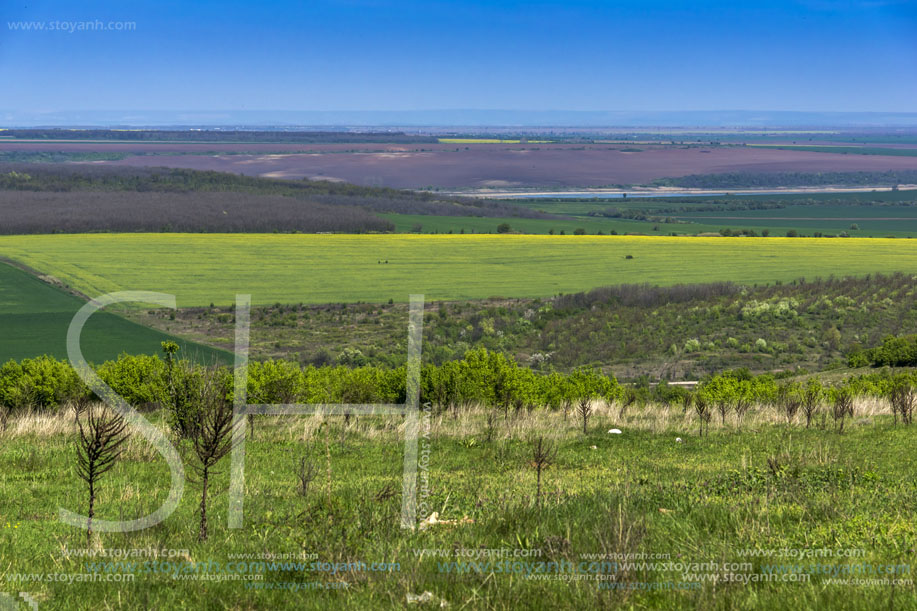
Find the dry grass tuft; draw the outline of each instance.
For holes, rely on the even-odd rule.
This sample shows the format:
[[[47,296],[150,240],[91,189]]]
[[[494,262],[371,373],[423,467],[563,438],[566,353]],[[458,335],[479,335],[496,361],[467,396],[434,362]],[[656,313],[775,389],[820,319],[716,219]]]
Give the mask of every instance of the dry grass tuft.
[[[5,436],[11,438],[34,436],[44,438],[75,433],[76,429],[73,413],[70,409],[62,409],[54,413],[42,412],[29,412],[10,416]]]

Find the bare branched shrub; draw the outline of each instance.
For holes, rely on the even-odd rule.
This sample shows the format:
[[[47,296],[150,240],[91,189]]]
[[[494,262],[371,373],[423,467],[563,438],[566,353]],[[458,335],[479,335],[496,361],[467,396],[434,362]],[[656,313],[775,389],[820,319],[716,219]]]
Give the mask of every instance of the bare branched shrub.
[[[709,425],[712,418],[712,412],[707,398],[701,395],[696,395],[693,402],[696,414],[700,423],[699,430],[699,435],[703,436],[705,432],[709,433]]]
[[[687,414],[687,412],[694,404],[694,395],[688,392],[682,396],[681,400],[683,411],[683,416]]]
[[[488,443],[492,442],[496,434],[497,422],[497,415],[495,411],[491,409],[487,409],[485,417],[485,424],[484,431],[485,441]]]
[[[304,456],[300,458],[297,468],[296,473],[300,485],[299,490],[300,495],[304,497],[307,496],[310,485],[314,479],[316,474],[316,468],[314,463],[306,457]]]
[[[838,432],[843,432],[844,425],[846,417],[853,417],[854,413],[854,396],[850,389],[845,387],[838,387],[832,394],[832,416],[834,420],[835,428]]]
[[[823,389],[817,380],[811,379],[802,393],[802,400],[801,404],[806,421],[806,428],[810,428],[811,423],[815,415],[818,413],[824,393]]]
[[[586,434],[588,427],[588,421],[593,412],[592,400],[588,397],[583,397],[578,400],[577,407],[577,412],[581,419],[583,424],[583,433]]]
[[[777,399],[777,403],[778,407],[787,420],[787,424],[791,424],[795,418],[802,404],[802,399],[797,388],[790,385],[785,385],[780,388]]]
[[[620,402],[618,417],[618,422],[623,422],[627,409],[635,403],[637,399],[637,394],[636,390],[628,386],[625,390]]]
[[[189,432],[196,461],[192,466],[200,478],[202,489],[200,507],[200,518],[199,541],[205,541],[208,535],[207,514],[208,496],[210,477],[215,474],[214,468],[218,462],[232,451],[234,430],[237,425],[242,426],[242,420],[235,424],[233,405],[229,399],[219,370],[212,369],[202,372],[202,382],[196,400],[195,411],[197,418],[189,424]]]
[[[532,443],[532,460],[530,464],[536,472],[536,506],[540,508],[541,504],[541,486],[542,472],[555,461],[557,454],[557,448],[551,441],[547,440],[542,436],[537,436]]]
[[[725,421],[726,417],[731,409],[732,409],[732,405],[729,400],[720,398],[715,402],[716,408],[721,417],[721,425],[725,426]]]
[[[112,468],[121,454],[123,444],[129,436],[126,432],[126,424],[121,415],[111,411],[102,404],[89,404],[76,407],[76,421],[79,433],[77,449],[77,475],[87,486],[88,498],[87,543],[91,542],[92,526],[97,490],[100,478]]]
[[[902,422],[906,425],[910,425],[912,421],[912,417],[915,406],[917,402],[917,395],[911,383],[905,380],[900,380],[895,382],[889,390],[888,397],[894,416],[896,426],[900,415]]]
[[[752,405],[752,401],[750,399],[743,397],[736,399],[734,406],[734,410],[736,415],[737,423],[740,424],[746,414]]]

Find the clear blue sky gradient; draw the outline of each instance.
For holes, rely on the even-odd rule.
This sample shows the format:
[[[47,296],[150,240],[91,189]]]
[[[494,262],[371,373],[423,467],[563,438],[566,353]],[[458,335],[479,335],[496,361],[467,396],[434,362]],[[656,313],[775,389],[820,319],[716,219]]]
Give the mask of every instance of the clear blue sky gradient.
[[[677,1],[655,0],[534,2],[530,1],[463,1],[309,0],[301,2],[171,1],[143,2],[10,0],[0,4],[0,109],[41,111],[135,109],[158,110],[413,110],[426,109],[713,110],[717,109],[917,112],[917,1],[870,0]],[[11,30],[10,21],[93,21],[135,21],[135,32],[48,32]]]

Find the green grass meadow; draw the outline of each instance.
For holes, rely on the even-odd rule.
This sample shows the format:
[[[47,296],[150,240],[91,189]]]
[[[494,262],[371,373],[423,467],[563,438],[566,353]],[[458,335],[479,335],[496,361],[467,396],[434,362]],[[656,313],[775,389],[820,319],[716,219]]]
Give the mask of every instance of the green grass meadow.
[[[859,418],[842,433],[781,423],[778,416],[752,411],[741,424],[730,420],[698,438],[693,416],[651,405],[618,418],[616,410],[600,410],[584,435],[578,421],[545,411],[498,419],[491,435],[482,411],[431,415],[422,428],[418,510],[454,522],[410,530],[400,528],[403,449],[400,418],[358,417],[345,425],[341,417],[259,417],[247,447],[244,528],[227,529],[227,459],[213,488],[209,541],[197,543],[199,486],[189,480],[177,511],[155,527],[132,533],[100,533],[87,549],[85,531],[58,522],[58,507],[82,511],[86,493],[75,476],[72,418],[14,419],[0,441],[0,494],[4,500],[0,540],[0,591],[29,593],[43,609],[394,609],[399,608],[510,609],[914,609],[917,602],[911,571],[917,544],[914,427],[894,427],[889,416],[858,406]],[[100,486],[97,517],[125,520],[147,514],[161,504],[169,488],[169,471],[161,457],[141,440],[134,440]],[[559,451],[542,476],[542,497],[537,499],[530,440],[534,434],[549,435]],[[181,550],[164,557],[106,558],[102,549]],[[317,469],[305,493],[295,473],[301,457]],[[622,428],[623,435],[606,434],[610,425]],[[428,591],[426,602],[406,604]],[[273,554],[277,564],[257,562]]]
[[[176,294],[178,306],[230,305],[239,293],[251,294],[255,304],[406,301],[411,293],[424,293],[428,300],[455,300],[494,297],[544,297],[622,283],[674,284],[700,282],[770,283],[795,279],[917,270],[917,241],[889,239],[721,238],[622,236],[424,235],[154,234],[0,236],[0,254],[54,276],[89,296],[123,290],[148,290]]]

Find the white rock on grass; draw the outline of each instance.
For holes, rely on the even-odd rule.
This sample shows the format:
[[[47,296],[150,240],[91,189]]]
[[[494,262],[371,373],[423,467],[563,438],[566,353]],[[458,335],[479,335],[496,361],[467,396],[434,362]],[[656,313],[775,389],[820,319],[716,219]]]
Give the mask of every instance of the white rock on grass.
[[[675,441],[677,442],[675,443],[683,443],[683,439],[679,437],[677,437]]]
[[[622,434],[622,432],[620,429],[614,428],[608,431],[609,434]]]

